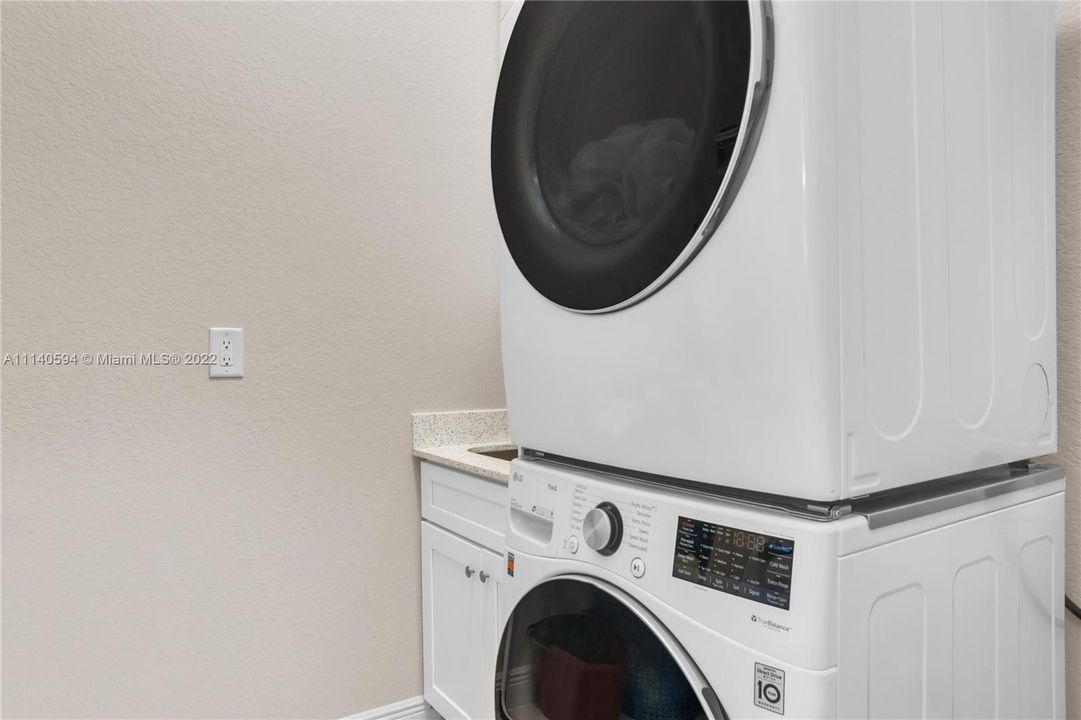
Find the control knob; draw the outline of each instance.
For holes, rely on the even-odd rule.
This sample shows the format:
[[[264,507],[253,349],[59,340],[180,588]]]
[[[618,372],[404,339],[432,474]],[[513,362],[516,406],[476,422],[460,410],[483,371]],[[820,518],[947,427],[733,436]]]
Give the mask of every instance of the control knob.
[[[587,546],[602,555],[611,555],[616,551],[622,541],[623,527],[621,515],[617,507],[611,503],[606,501],[601,503],[587,513],[583,522],[583,535]]]

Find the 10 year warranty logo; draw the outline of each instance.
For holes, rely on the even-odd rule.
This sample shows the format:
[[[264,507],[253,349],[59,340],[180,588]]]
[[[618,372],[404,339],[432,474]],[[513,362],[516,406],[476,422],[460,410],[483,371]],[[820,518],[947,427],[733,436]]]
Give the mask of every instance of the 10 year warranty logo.
[[[754,705],[782,715],[784,714],[784,689],[785,675],[784,671],[776,668],[759,663],[755,663]]]

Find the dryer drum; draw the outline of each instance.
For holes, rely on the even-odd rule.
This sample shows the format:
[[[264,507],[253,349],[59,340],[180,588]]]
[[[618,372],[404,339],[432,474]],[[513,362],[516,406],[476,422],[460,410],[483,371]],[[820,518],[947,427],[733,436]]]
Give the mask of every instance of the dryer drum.
[[[536,680],[541,712],[550,720],[618,720],[624,675],[625,645],[623,638],[593,613],[563,614],[547,617],[529,627],[529,638],[542,652]]]
[[[497,212],[508,249],[523,275],[540,294],[569,309],[592,312],[613,310],[644,298],[677,273],[705,238],[700,228],[713,215],[723,192],[729,204],[739,182],[728,179],[741,151],[750,155],[745,109],[756,88],[752,78],[750,9],[747,2],[554,2],[530,0],[523,5],[506,49],[497,92],[492,131],[492,175]]]
[[[723,720],[727,717],[717,701],[707,714],[694,689],[701,689],[704,698],[717,698],[701,675],[664,628],[643,609],[631,609],[637,602],[619,591],[591,578],[563,578],[550,579],[528,591],[508,618],[499,651],[502,664],[496,682],[497,703],[507,720],[524,720],[541,716],[554,720],[617,720],[622,716],[638,720]],[[681,653],[683,664],[671,653]]]

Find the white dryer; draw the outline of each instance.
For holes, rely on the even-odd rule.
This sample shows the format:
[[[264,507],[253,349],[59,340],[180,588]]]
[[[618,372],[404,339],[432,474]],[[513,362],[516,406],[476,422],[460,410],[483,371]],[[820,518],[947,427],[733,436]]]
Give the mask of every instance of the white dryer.
[[[795,717],[799,718],[1064,717],[1063,547],[1063,471],[1054,465],[994,469],[943,485],[933,493],[904,493],[849,508],[848,513],[828,521],[562,467],[546,461],[517,460],[512,463],[507,565],[499,603],[502,631],[491,716],[506,720],[614,718],[681,720]]]
[[[1047,2],[528,2],[506,5],[502,22],[503,56],[492,127],[492,184],[506,248],[500,265],[503,357],[512,436],[525,449],[609,467],[815,501],[853,497],[1051,452],[1055,449],[1054,3]]]

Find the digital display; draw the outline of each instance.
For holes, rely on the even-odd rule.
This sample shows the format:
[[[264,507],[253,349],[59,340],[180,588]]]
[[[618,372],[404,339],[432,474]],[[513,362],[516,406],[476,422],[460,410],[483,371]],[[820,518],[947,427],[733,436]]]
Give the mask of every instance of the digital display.
[[[683,517],[679,517],[674,556],[673,577],[785,610],[789,610],[792,570],[794,559],[794,541]]]

